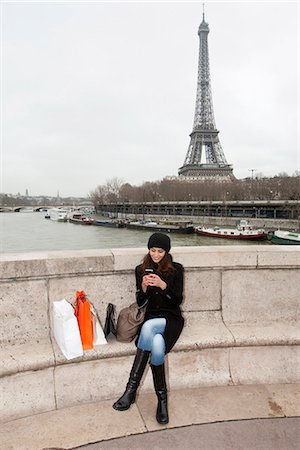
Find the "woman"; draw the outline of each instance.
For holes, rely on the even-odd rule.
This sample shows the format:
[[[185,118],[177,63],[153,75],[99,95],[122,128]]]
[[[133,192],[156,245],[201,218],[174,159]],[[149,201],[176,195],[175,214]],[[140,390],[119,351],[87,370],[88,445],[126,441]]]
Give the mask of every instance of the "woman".
[[[147,362],[150,356],[150,364],[153,376],[154,386],[158,401],[156,416],[157,421],[161,424],[167,424],[169,420],[167,402],[167,391],[164,360],[166,355],[173,347],[181,333],[184,323],[180,307],[183,297],[183,265],[172,261],[172,257],[169,253],[171,246],[170,239],[167,235],[160,233],[155,233],[150,236],[148,243],[149,252],[144,258],[142,264],[136,267],[135,271],[137,292],[136,297],[139,307],[147,302],[145,318],[136,341],[137,350],[125,392],[114,404],[113,408],[120,411],[127,410],[135,400],[137,390],[144,372]]]

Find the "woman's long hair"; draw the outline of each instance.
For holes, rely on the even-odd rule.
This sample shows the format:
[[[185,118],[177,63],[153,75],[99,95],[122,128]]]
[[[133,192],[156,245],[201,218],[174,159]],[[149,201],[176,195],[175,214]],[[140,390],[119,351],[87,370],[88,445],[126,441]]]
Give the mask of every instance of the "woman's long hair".
[[[162,275],[163,278],[166,278],[169,274],[173,272],[175,268],[174,267],[172,263],[172,256],[168,253],[166,252],[163,258],[158,264],[153,261],[151,257],[150,252],[145,255],[142,264],[140,268],[140,275],[142,276],[144,273],[146,268],[153,268],[158,275]]]

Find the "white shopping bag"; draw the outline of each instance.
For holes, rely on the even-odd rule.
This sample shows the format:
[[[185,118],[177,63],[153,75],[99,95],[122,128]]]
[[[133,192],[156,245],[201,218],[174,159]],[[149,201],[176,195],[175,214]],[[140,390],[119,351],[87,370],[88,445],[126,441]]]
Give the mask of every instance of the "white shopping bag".
[[[83,355],[83,350],[80,335],[77,319],[74,314],[74,310],[71,304],[64,299],[62,300],[53,302],[53,332],[55,339],[63,354],[67,359],[72,359]]]
[[[92,304],[90,304],[91,316],[92,321],[93,339],[93,344],[94,346],[107,344],[107,340],[106,339],[102,328],[95,309],[94,308]]]

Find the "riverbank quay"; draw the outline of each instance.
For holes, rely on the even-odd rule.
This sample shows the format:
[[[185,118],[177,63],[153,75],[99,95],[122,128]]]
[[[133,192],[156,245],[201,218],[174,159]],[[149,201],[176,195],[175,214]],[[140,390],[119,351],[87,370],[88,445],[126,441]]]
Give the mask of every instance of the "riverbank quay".
[[[140,214],[136,214],[110,213],[105,213],[105,215],[94,214],[92,215],[96,220],[105,217],[114,218],[118,217],[118,220],[127,221],[132,221],[143,220],[152,222],[167,223],[180,223],[187,222],[191,223],[195,226],[210,226],[227,227],[235,228],[236,226],[244,217],[209,216],[189,215],[173,215],[175,216],[158,215],[148,214],[150,215]],[[255,228],[262,228],[266,231],[281,229],[282,230],[292,230],[297,232],[299,229],[299,220],[283,219],[259,218],[247,218],[248,222]]]
[[[126,228],[128,223],[139,221],[146,222],[152,222],[162,224],[192,224],[194,227],[199,226],[224,227],[236,228],[241,220],[246,220],[242,217],[231,217],[219,215],[215,216],[183,215],[167,215],[141,214],[107,213],[107,212],[103,215],[94,213],[89,216],[95,221],[104,219],[115,220],[120,220]],[[254,228],[263,228],[266,232],[276,230],[300,231],[300,223],[298,218],[297,220],[278,218],[264,218],[252,217],[247,219],[248,223]]]
[[[128,217],[133,216],[164,216],[169,217],[169,221],[176,216],[185,217],[194,222],[193,218],[199,218],[204,220],[218,218],[234,218],[235,220],[244,219],[258,219],[267,220],[271,219],[288,220],[294,221],[299,223],[299,214],[300,200],[230,200],[222,199],[224,200],[202,201],[163,201],[141,202],[120,202],[96,204],[95,209],[98,214],[111,214],[115,216],[119,215]]]
[[[134,344],[122,344],[112,340],[106,345],[84,352],[83,357],[68,361],[63,357],[52,335],[52,303],[63,298],[74,303],[76,290],[84,290],[96,308],[104,325],[106,307],[109,302],[114,303],[117,311],[131,303],[135,295],[134,268],[141,260],[145,251],[139,248],[0,255],[1,300],[0,305],[1,322],[0,326],[1,360],[0,397],[2,401],[0,418],[3,425],[15,420],[24,420],[35,414],[60,412],[67,408],[78,408],[107,400],[107,405],[120,394],[129,373],[135,351]],[[211,246],[207,247],[176,247],[171,250],[175,260],[182,263],[186,270],[183,308],[186,325],[179,341],[167,358],[169,394],[182,390],[210,387],[284,384],[292,385],[300,379],[299,330],[300,248],[291,246]],[[147,371],[141,390],[141,395],[153,395],[151,374]],[[191,412],[196,415],[196,403]]]

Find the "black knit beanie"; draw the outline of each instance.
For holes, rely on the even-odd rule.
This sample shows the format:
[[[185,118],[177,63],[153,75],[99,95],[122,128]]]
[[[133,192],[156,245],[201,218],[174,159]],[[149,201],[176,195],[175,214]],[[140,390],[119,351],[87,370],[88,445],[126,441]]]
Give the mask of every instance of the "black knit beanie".
[[[151,247],[161,248],[167,252],[168,253],[169,252],[171,248],[171,244],[169,236],[165,234],[157,232],[151,235],[148,241],[148,249],[153,248]]]

